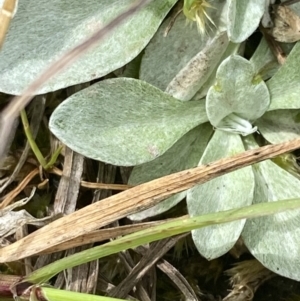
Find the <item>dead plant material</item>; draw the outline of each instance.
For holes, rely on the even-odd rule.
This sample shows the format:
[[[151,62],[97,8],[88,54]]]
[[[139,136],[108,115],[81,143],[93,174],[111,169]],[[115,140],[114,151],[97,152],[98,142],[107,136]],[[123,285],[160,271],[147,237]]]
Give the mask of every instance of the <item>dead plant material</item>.
[[[107,294],[109,297],[112,291],[118,290],[118,286],[120,289],[120,284],[123,283],[130,286],[132,293],[137,300],[145,301],[149,301],[154,300],[149,296],[153,296],[153,292],[155,294],[151,288],[156,287],[156,280],[157,282],[155,266],[151,266],[147,271],[146,277],[137,282],[136,284],[131,281],[134,280],[130,275],[135,267],[136,265],[134,258],[135,256],[131,254],[130,250],[125,250],[118,253],[118,256],[120,260],[120,264],[122,264],[126,273],[130,274],[126,277],[128,280],[128,282],[122,282],[117,286],[111,289]],[[145,249],[149,250],[149,244]],[[123,277],[123,281],[125,277],[125,273]]]
[[[177,18],[183,11],[183,1],[179,1],[172,10],[169,23],[166,28],[163,35],[165,37],[167,37],[168,34],[172,28]]]
[[[153,243],[147,252],[142,258],[139,262],[131,271],[127,277],[116,287],[110,291],[109,296],[119,298],[125,298],[127,295],[138,282],[157,261],[175,245],[178,240],[186,236],[188,234],[182,234],[177,236],[169,238]],[[194,298],[191,300],[195,300]]]
[[[40,127],[41,122],[44,115],[45,106],[46,102],[46,97],[44,96],[39,95],[34,98],[30,105],[32,108],[30,127],[32,134],[33,138],[36,139],[37,134]],[[22,169],[26,162],[26,161],[29,162],[28,157],[28,155],[31,149],[30,146],[29,142],[27,141],[24,149],[12,173],[7,180],[0,188],[0,193],[2,193],[8,186],[9,185],[18,178]],[[35,162],[32,164],[36,165]]]
[[[76,209],[77,200],[79,192],[80,184],[80,180],[82,175],[84,158],[83,156],[71,150],[70,148],[66,147],[66,153],[64,163],[63,172],[56,194],[54,202],[54,212],[57,214],[61,213],[65,214],[69,214],[73,213]]]
[[[291,43],[295,42],[300,40],[300,17],[290,8],[288,6],[293,4],[299,2],[299,0],[290,0],[283,2],[279,5],[272,5],[271,21],[269,13],[267,13],[269,21],[262,21],[263,26],[260,26],[260,30],[261,30],[272,52],[277,59],[278,63],[281,65],[285,64],[286,56],[282,48],[278,42]],[[271,1],[272,4],[276,1]],[[266,24],[269,23],[269,25]]]
[[[50,216],[38,219],[30,215],[26,210],[22,209],[23,210],[13,211],[17,208],[23,206],[30,201],[30,200],[34,195],[36,188],[34,187],[31,192],[31,194],[27,197],[18,201],[17,201],[1,210],[0,211],[0,245],[2,245],[4,239],[9,236],[15,233],[22,227],[27,224],[31,224],[40,227],[44,226],[47,223],[51,223],[55,218],[59,218],[61,216]]]
[[[63,288],[67,290],[80,292],[85,293],[95,293],[97,286],[97,280],[99,273],[99,259],[94,260],[81,265],[70,268],[65,271],[60,273],[58,277],[63,274],[65,281]],[[76,179],[73,186],[79,188],[81,173],[79,174],[77,170],[80,169],[83,171],[83,156],[76,153],[72,151],[66,146],[65,159],[69,156],[71,151],[73,159],[72,166],[73,171],[71,171],[70,178],[70,183],[72,178]],[[115,180],[116,171],[117,167],[100,162],[98,164],[98,170],[97,174],[96,179],[106,183],[113,183]],[[97,202],[111,195],[111,191],[107,190],[96,190],[93,196],[92,203]],[[67,251],[65,255],[66,256],[92,248],[94,244],[88,244],[88,245],[77,247],[79,248],[72,248]],[[71,187],[69,187],[68,192],[69,193]],[[80,168],[77,167],[80,165]],[[116,223],[112,224],[115,225]]]
[[[230,276],[230,281],[233,289],[228,296],[223,299],[223,301],[245,301],[243,300],[251,301],[253,298],[256,291],[264,282],[273,277],[277,275],[265,267],[255,259],[240,262],[236,264],[233,268],[226,271],[226,274]]]
[[[92,189],[112,190],[120,191],[127,190],[135,186],[129,185],[119,184],[101,183],[93,182],[81,181],[80,183],[81,187]],[[49,172],[57,175],[62,176],[62,171],[58,168],[57,167],[53,167]]]
[[[37,254],[47,249],[85,234],[109,224],[112,222],[134,213],[139,212],[157,204],[166,198],[177,193],[188,189],[198,184],[204,183],[217,177],[249,165],[263,161],[300,148],[300,139],[296,139],[291,141],[275,145],[269,145],[255,149],[250,150],[229,158],[222,159],[208,164],[176,173],[142,184],[93,204],[87,206],[67,216],[65,216],[42,228],[36,231],[24,238],[10,245],[0,249],[0,262],[9,262],[14,261]]]
[[[118,184],[95,183],[84,181],[81,181],[81,186],[86,188],[95,189],[115,190],[122,191],[127,190],[135,186],[130,185]]]
[[[11,286],[16,283],[20,281],[22,277],[14,275],[12,275],[0,274],[0,296],[3,298],[7,297],[12,298],[13,296],[11,290]]]
[[[261,26],[260,25],[260,29],[263,34],[263,35],[267,42],[269,47],[273,54],[276,58],[279,64],[282,65],[285,63],[286,59],[286,55],[283,50],[279,43],[275,40],[273,36],[269,34],[269,31]]]
[[[274,19],[273,17],[274,26],[269,30],[269,34],[274,37],[276,41],[287,43],[292,43],[300,40],[300,18],[292,9],[285,5],[273,6],[274,12],[273,11]]]
[[[1,23],[0,30],[0,50],[2,46],[12,18],[13,18],[17,4],[18,0],[4,0],[2,7],[0,10],[0,25]]]
[[[299,2],[300,0],[288,0],[284,1],[280,4],[283,5],[287,5],[288,6]]]
[[[162,259],[157,263],[157,267],[168,276],[181,292],[184,296],[186,301],[187,300],[193,300],[200,301],[198,297],[199,293],[200,295],[201,293],[199,289],[195,292],[191,285],[189,283],[183,275],[173,266],[168,262]]]
[[[6,195],[4,200],[0,205],[0,210],[3,209],[9,205],[14,199],[28,184],[35,176],[39,174],[39,168],[36,168],[30,172],[17,187]]]
[[[235,259],[239,259],[241,255],[243,255],[245,253],[249,253],[249,251],[245,244],[244,243],[242,237],[240,237],[236,242],[232,249],[229,251],[230,255],[234,257]]]

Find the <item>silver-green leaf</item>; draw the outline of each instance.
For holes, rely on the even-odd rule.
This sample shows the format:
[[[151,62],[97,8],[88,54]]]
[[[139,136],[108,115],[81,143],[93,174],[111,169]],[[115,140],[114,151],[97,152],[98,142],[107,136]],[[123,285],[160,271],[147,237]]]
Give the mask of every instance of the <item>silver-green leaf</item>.
[[[261,77],[265,80],[266,80],[273,76],[278,70],[280,66],[266,41],[264,37],[256,49],[256,50],[250,60],[256,73],[261,75]]]
[[[203,47],[178,73],[172,80],[168,85],[165,91],[174,97],[183,101],[188,101],[192,98],[208,79],[220,62],[221,58],[225,52],[229,43],[229,41],[226,32],[222,32],[211,39],[207,40]]]
[[[270,100],[268,89],[266,85],[260,76],[256,74],[253,65],[245,59],[237,55],[232,55],[221,63],[217,71],[216,82],[209,90],[206,99],[206,107],[208,118],[212,125],[219,129],[244,135],[248,135],[257,129],[252,127],[251,122],[262,116],[269,106]]]
[[[161,156],[153,161],[134,167],[130,176],[128,184],[133,185],[137,185],[143,183],[189,168],[196,167],[207,145],[209,139],[212,133],[212,128],[210,124],[206,123],[197,127],[186,134]],[[140,220],[163,213],[173,207],[183,199],[186,195],[186,190],[169,198],[155,206],[143,211],[130,216],[128,217],[133,220]]]
[[[300,83],[300,74],[299,70],[300,66],[300,41],[294,47],[288,56],[286,61],[282,67],[278,71],[267,83],[270,93],[271,98],[271,102],[269,110],[286,109],[300,109],[300,99],[299,95]]]
[[[191,82],[196,82],[196,87],[191,88],[197,90],[205,81],[211,72],[211,68],[217,64],[220,60],[220,56],[225,49],[228,42],[227,36],[218,34],[227,30],[224,27],[224,20],[223,16],[226,12],[226,5],[225,1],[214,1],[213,6],[214,8],[210,10],[210,17],[215,25],[208,28],[206,34],[200,34],[195,22],[188,21],[182,12],[174,19],[173,13],[164,22],[146,48],[141,65],[140,75],[140,79],[144,80],[163,90],[165,90],[172,79],[176,79],[177,74],[181,77],[178,83],[182,85],[182,92],[178,93],[176,87],[167,92],[179,99],[183,99],[180,95],[185,93],[184,100],[191,100],[190,94],[196,94],[185,90],[190,90]],[[198,56],[196,63],[193,58],[199,53],[201,57]],[[220,35],[217,40],[216,35]],[[184,81],[184,78],[190,77]],[[169,29],[168,33],[165,32]]]
[[[299,138],[300,136],[300,110],[274,110],[276,111],[271,111],[264,114],[262,118],[258,119],[256,123],[259,128],[260,133],[263,135],[266,140],[273,144],[280,143]]]
[[[253,199],[254,183],[254,177],[251,167],[246,167],[219,177],[201,185],[198,185],[188,191],[187,198],[188,211],[191,216],[196,216],[208,213],[221,211],[246,206],[251,204]],[[192,231],[192,236],[195,244],[198,250],[205,258],[210,259],[216,258],[224,254],[230,250],[236,242],[242,231],[246,220],[240,220],[234,222],[213,226],[203,228]],[[224,132],[217,130],[208,145],[199,164],[206,164],[219,159],[232,156],[245,150],[243,143],[239,135]]]
[[[45,1],[23,0],[19,2],[18,12],[13,20],[3,48],[0,53],[0,91],[11,94],[19,94],[48,66],[55,61],[64,53],[85,40],[132,4],[132,0],[119,1],[115,0],[103,0],[75,1],[71,2],[59,0]],[[38,93],[45,93],[99,78],[124,65],[138,55],[147,44],[157,30],[162,21],[177,0],[153,0],[149,5],[122,24],[98,46],[86,54],[63,73],[50,80]]]
[[[289,278],[300,281],[300,271],[297,267],[299,266],[300,224],[300,210],[294,210],[267,216],[247,220],[242,236],[245,243],[250,252],[265,266],[276,273]],[[253,166],[255,178],[255,185],[254,199],[253,203],[272,202],[285,199],[299,198],[300,194],[299,189],[300,185],[300,181],[292,175],[271,161],[269,160]],[[253,140],[250,143],[250,148],[259,147]]]
[[[240,43],[244,41],[256,30],[263,15],[265,10],[265,0],[228,0],[228,35],[231,41],[235,43]]]
[[[49,127],[54,134],[64,143],[75,151],[87,157],[120,166],[128,166],[141,164],[152,160],[162,155],[178,140],[191,129],[207,121],[204,102],[199,101],[181,102],[151,85],[139,80],[127,78],[118,78],[103,81],[95,84],[73,95],[56,108],[50,119]]]
[[[198,53],[208,39],[207,35],[200,36],[195,23],[187,24],[186,18],[182,13],[176,18],[175,22],[166,36],[165,35],[165,31],[174,17],[173,15],[166,19],[146,48],[144,56],[143,55],[140,71],[140,79],[145,81],[163,90],[165,90],[169,83],[176,75],[189,61],[192,57]]]

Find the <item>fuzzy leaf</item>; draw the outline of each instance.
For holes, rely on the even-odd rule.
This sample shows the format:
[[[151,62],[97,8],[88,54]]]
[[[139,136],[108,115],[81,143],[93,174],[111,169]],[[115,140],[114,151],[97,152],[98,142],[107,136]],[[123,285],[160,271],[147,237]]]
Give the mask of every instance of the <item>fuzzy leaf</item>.
[[[203,102],[196,101],[184,103],[170,96],[158,89],[142,81],[128,78],[120,78],[106,80],[95,84],[73,95],[56,108],[50,119],[49,127],[54,134],[64,143],[75,151],[87,157],[116,165],[124,166],[137,165],[150,161],[160,156],[187,132],[198,125],[207,121],[205,110]]]
[[[55,61],[64,53],[86,39],[131,5],[133,0],[116,1],[106,0],[73,1],[71,6],[69,1],[54,0],[50,1],[41,0],[37,2],[33,0],[23,0],[19,2],[18,12],[13,20],[3,48],[0,54],[0,91],[11,94],[19,94],[48,66]],[[157,30],[165,16],[177,0],[153,0],[149,5],[126,21],[111,34],[98,46],[90,51],[60,75],[50,80],[38,93],[44,93],[99,78],[124,65],[136,57],[147,44]]]
[[[205,97],[207,94],[210,87],[215,84],[216,80],[216,75],[219,65],[217,65],[210,75],[208,79],[205,82],[200,89],[195,95],[192,99],[193,100],[199,100]],[[237,54],[240,48],[240,44],[236,44],[231,42],[230,41],[227,47],[227,48],[220,59],[219,62],[221,62],[231,55],[233,54]]]
[[[286,61],[282,67],[278,71],[268,82],[267,85],[269,89],[271,98],[271,102],[269,110],[286,109],[300,109],[300,100],[299,96],[300,82],[300,74],[299,70],[300,66],[300,41],[294,47],[288,56]]]
[[[235,43],[240,43],[246,40],[257,28],[262,17],[264,13],[265,7],[265,0],[229,0],[228,9],[228,28],[227,32],[230,40]]]
[[[259,130],[266,140],[273,144],[280,143],[299,138],[300,136],[300,110],[274,110],[276,111],[271,111],[264,114],[262,118],[259,119],[256,123],[259,128]]]
[[[250,60],[256,73],[261,75],[264,80],[266,80],[273,76],[278,70],[280,66],[275,57],[271,51],[269,46],[266,41],[264,37],[256,49],[256,50]]]
[[[163,90],[165,90],[169,83],[176,75],[188,62],[194,55],[196,55],[203,46],[208,38],[206,35],[202,36],[198,33],[196,23],[188,24],[186,22],[186,17],[181,13],[176,19],[172,27],[166,36],[164,36],[167,27],[169,26],[173,16],[166,19],[146,48],[142,60],[140,72],[140,79],[141,79]]]
[[[189,132],[185,135],[160,157],[150,162],[134,167],[130,176],[128,184],[133,185],[137,185],[143,183],[177,172],[197,166],[200,159],[207,145],[209,139],[212,133],[212,128],[210,124],[206,123],[197,127]],[[183,199],[186,195],[186,190],[169,198],[155,206],[143,211],[130,216],[128,217],[133,220],[140,220],[163,213],[173,207]]]
[[[221,58],[224,54],[228,46],[229,42],[226,32],[222,32],[211,39],[209,39],[202,49],[188,62],[172,80],[168,85],[165,91],[174,97],[183,101],[188,101],[192,99],[192,98],[208,79],[209,77],[215,69],[215,68],[220,62]]]
[[[249,250],[264,266],[278,274],[299,281],[300,279],[300,271],[297,267],[299,266],[300,225],[300,210],[292,210],[281,213],[247,220],[242,236],[245,243]],[[253,166],[256,184],[253,203],[272,202],[279,200],[294,198],[299,198],[300,194],[299,189],[300,185],[300,181],[289,173],[271,161],[269,160]],[[259,147],[252,139],[250,142],[250,148]]]
[[[188,191],[187,198],[188,211],[191,217],[209,213],[246,206],[252,203],[254,187],[254,179],[251,167],[246,167],[222,176],[200,185],[198,185]],[[205,258],[210,259],[216,258],[224,254],[231,249],[239,237],[245,224],[245,220],[240,220],[234,222],[193,230],[192,235],[194,242],[198,250]],[[229,157],[244,151],[243,143],[239,135],[232,134],[217,130],[208,145],[199,164],[206,164],[222,158]]]
[[[140,73],[140,79],[144,80],[164,91],[168,85],[181,69],[185,67],[190,60],[199,52],[203,49],[208,42],[212,40],[215,35],[216,30],[220,31],[225,30],[223,23],[222,15],[225,11],[225,1],[213,3],[214,9],[211,10],[210,16],[215,24],[215,26],[211,25],[211,29],[207,28],[208,33],[200,34],[197,28],[197,24],[194,22],[188,22],[182,12],[176,18],[174,24],[172,24],[175,16],[172,13],[164,22],[146,48],[142,61]],[[166,28],[170,28],[170,29],[166,36]],[[215,46],[221,48],[221,53],[223,45]]]
[[[270,101],[269,94],[267,87],[263,80],[257,76],[251,63],[245,59],[237,55],[232,55],[223,61],[219,66],[216,77],[216,84],[209,89],[206,101],[206,108],[208,117],[212,125],[219,129],[246,135],[254,131],[248,121],[253,121],[262,116],[267,109]]]

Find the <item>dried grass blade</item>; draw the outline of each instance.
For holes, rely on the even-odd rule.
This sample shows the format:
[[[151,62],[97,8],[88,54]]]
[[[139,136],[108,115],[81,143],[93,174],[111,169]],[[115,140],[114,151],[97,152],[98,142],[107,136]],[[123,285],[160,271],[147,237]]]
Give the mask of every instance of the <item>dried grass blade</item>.
[[[212,179],[227,173],[252,164],[263,161],[294,150],[300,148],[300,138],[295,140],[275,145],[270,145],[247,151],[232,157],[219,160],[209,164],[186,170],[157,179],[112,196],[101,201],[90,205],[69,215],[59,219],[9,246],[0,249],[0,262],[6,262],[15,261],[41,252],[49,248],[102,227],[114,221],[157,204],[164,199],[174,194],[192,187],[197,184],[206,182]]]

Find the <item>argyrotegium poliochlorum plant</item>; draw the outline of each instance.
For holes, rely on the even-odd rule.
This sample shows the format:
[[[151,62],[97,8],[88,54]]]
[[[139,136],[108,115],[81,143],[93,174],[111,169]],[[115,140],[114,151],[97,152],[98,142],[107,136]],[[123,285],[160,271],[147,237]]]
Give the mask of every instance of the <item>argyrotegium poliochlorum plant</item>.
[[[166,16],[177,0],[153,0],[150,5],[126,22],[102,44],[85,56],[69,70],[49,82],[39,93],[43,93],[96,79],[114,71],[116,78],[103,80],[71,96],[56,109],[50,119],[50,130],[66,145],[85,156],[120,166],[135,166],[129,180],[129,184],[139,184],[178,171],[210,162],[242,152],[246,149],[259,147],[252,136],[257,131],[272,144],[299,137],[300,44],[294,45],[284,65],[279,66],[263,39],[250,60],[243,59],[243,43],[257,28],[265,12],[265,1],[258,0],[210,0],[185,0],[183,10],[165,37],[166,31],[174,17],[172,13]],[[7,93],[17,94],[53,60],[67,49],[73,46],[127,6],[131,1],[95,0],[87,0],[83,10],[80,2],[71,6],[60,0],[47,1],[41,0],[38,7],[50,13],[42,18],[33,10],[27,10],[26,5],[33,0],[22,0],[3,49],[0,55],[0,90]],[[275,201],[288,198],[299,197],[300,180],[271,161],[267,161],[228,174],[182,193],[175,195],[154,207],[129,217],[138,220],[164,212],[185,198],[190,216],[245,206],[253,203]],[[241,235],[250,252],[268,268],[284,276],[300,280],[300,272],[294,269],[298,262],[298,249],[300,233],[300,211],[293,211],[247,221],[243,220],[193,231],[192,235],[199,252],[208,259],[215,258],[229,251]],[[72,16],[66,24],[62,17],[52,13],[58,5],[61,12]],[[42,37],[21,48],[22,42],[31,36]],[[28,19],[41,26],[24,28]]]

